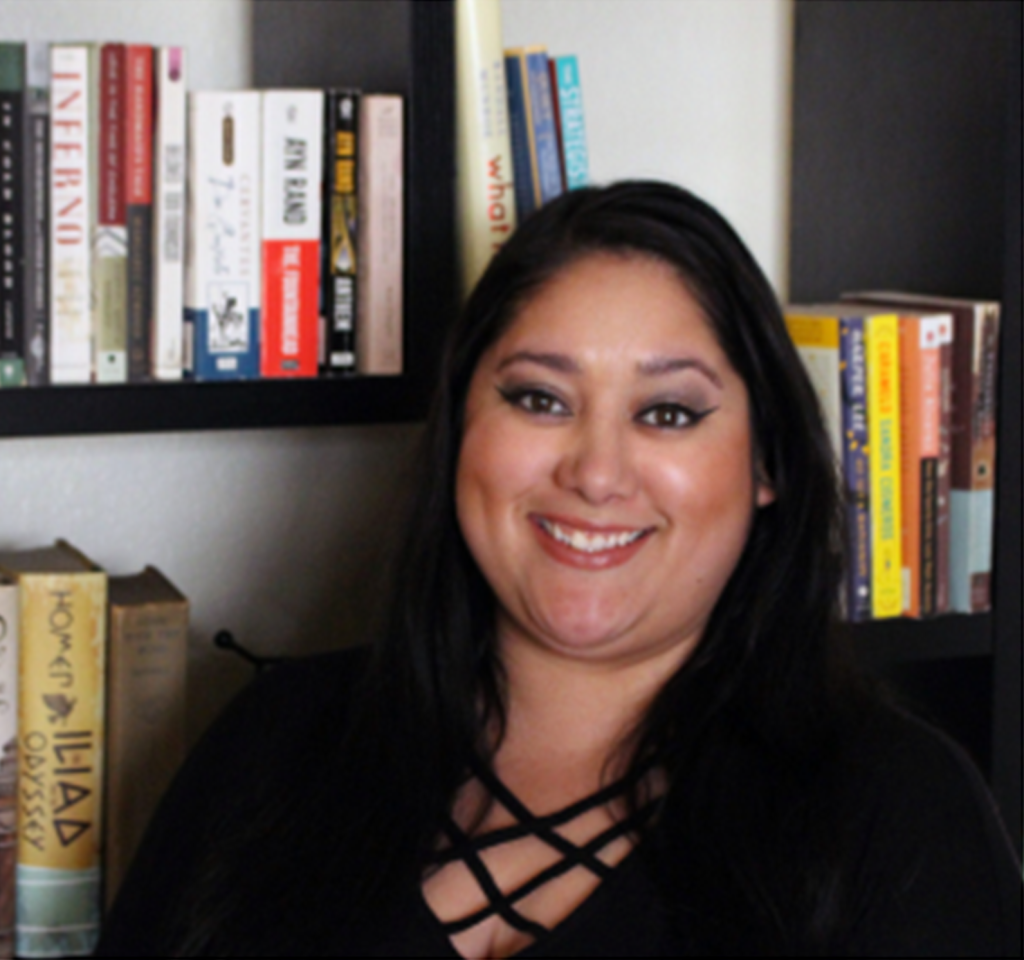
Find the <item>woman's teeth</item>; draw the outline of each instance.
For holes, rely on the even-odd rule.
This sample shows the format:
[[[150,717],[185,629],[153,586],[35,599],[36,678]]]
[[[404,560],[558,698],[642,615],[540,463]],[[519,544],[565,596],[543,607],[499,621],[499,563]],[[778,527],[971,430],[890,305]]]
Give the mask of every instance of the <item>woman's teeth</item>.
[[[591,534],[575,529],[570,531],[553,522],[541,519],[540,523],[545,530],[558,541],[576,550],[592,554],[615,548],[621,548],[637,540],[646,532],[642,529],[614,534]]]

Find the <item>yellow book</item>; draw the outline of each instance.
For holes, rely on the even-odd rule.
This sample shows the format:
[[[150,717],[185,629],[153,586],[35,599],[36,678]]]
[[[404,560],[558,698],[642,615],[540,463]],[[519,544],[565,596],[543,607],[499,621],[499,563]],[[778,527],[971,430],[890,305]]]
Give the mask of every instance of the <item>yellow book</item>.
[[[16,955],[23,958],[91,955],[98,939],[100,917],[102,788],[104,729],[104,680],[107,575],[67,543],[59,541],[53,546],[35,550],[0,553],[0,569],[19,583],[21,628],[19,712],[18,835],[16,874]]]
[[[877,618],[899,616],[903,608],[902,561],[900,382],[899,353],[899,320],[897,314],[877,314],[866,319],[866,341],[868,381],[867,399],[869,428],[872,542],[872,614]]]

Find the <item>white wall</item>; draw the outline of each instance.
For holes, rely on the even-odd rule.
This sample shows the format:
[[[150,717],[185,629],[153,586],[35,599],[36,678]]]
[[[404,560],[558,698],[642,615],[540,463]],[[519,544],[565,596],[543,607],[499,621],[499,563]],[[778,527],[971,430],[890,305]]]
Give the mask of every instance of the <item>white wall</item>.
[[[255,650],[266,653],[322,649],[363,636],[371,601],[367,578],[379,569],[381,536],[419,429],[410,425],[386,427],[0,440],[0,548],[30,547],[66,537],[114,573],[134,572],[149,562],[160,566],[193,602],[192,717],[195,734],[248,675],[247,668],[208,647],[211,635],[226,626]],[[790,8],[788,0],[505,0],[506,43],[545,42],[552,51],[580,55],[593,173],[599,182],[629,176],[656,176],[684,183],[717,205],[734,221],[773,280],[784,275],[784,181]],[[245,86],[250,78],[247,0],[0,0],[0,39],[113,39],[186,44],[190,52],[193,87]]]

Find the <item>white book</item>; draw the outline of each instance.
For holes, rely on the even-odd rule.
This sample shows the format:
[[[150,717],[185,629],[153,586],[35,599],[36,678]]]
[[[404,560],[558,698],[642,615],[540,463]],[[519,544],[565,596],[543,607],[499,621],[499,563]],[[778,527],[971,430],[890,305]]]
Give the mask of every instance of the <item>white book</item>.
[[[187,61],[185,48],[163,46],[156,51],[155,87],[156,100],[154,158],[153,315],[151,367],[156,380],[180,380],[183,372],[183,331],[185,231],[186,115]]]
[[[255,91],[198,91],[189,94],[189,175],[185,293],[186,359],[196,380],[256,378],[259,374],[259,340],[261,291],[261,234],[260,221],[261,157],[260,118],[261,94]]]
[[[398,95],[368,94],[362,98],[359,121],[358,146],[358,196],[360,229],[357,258],[363,272],[357,290],[356,335],[357,371],[364,374],[398,375],[403,370],[403,99]]]
[[[262,212],[263,286],[261,340],[261,375],[265,377],[316,377],[318,370],[319,342],[321,198],[323,158],[324,96],[321,90],[269,90],[263,92],[262,137],[263,143]]]
[[[72,45],[56,44],[51,47],[50,226],[51,383],[88,383],[92,377],[92,242],[95,223],[95,119],[91,101],[96,82],[97,49],[91,44]]]

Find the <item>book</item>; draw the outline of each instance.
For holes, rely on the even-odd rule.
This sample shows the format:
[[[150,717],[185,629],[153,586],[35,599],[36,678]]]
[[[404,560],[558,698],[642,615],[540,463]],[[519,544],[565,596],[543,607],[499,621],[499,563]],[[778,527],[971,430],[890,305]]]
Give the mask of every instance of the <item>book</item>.
[[[902,539],[899,325],[896,313],[874,313],[865,317],[868,423],[869,432],[872,541],[872,613],[875,618],[900,616],[903,608]]]
[[[455,13],[456,47],[456,109],[457,217],[463,295],[468,295],[494,254],[514,231],[516,224],[515,189],[500,8],[500,0],[456,0]]]
[[[187,57],[185,49],[178,46],[163,46],[154,51],[154,83],[153,210],[152,317],[150,333],[150,373],[153,379],[161,381],[179,381],[183,374],[183,305],[185,226]]]
[[[513,153],[515,178],[518,184],[521,164],[525,162],[521,145],[515,143],[515,137],[525,135],[529,172],[526,182],[531,190],[517,191],[517,215],[521,218],[562,193],[564,188],[547,53],[543,46],[531,46],[523,48],[512,48],[505,51],[509,92],[509,109],[513,132]]]
[[[51,124],[49,173],[50,193],[50,381],[55,384],[91,382],[92,376],[92,239],[95,220],[95,112],[93,103],[98,61],[98,47],[93,44],[55,44],[51,46]]]
[[[48,180],[50,148],[50,46],[43,42],[30,42],[26,44],[25,177],[23,181],[24,203],[24,221],[26,229],[25,256],[25,359],[27,384],[34,386],[44,385],[49,382],[50,297],[49,292],[49,185]]]
[[[0,960],[10,960],[14,955],[15,907],[16,824],[17,814],[16,792],[17,746],[19,613],[20,601],[18,586],[8,578],[0,576]]]
[[[26,167],[24,122],[26,73],[25,64],[26,52],[25,43],[0,43],[0,387],[21,386],[25,385],[25,287],[24,264],[25,253],[24,182],[29,173]]]
[[[127,294],[127,323],[128,379],[135,383],[150,379],[151,331],[153,297],[151,275],[153,260],[153,48],[148,45],[133,44],[126,47],[126,88],[125,195],[128,241]]]
[[[949,609],[959,612],[983,612],[991,609],[991,577],[993,540],[996,439],[996,399],[1000,306],[996,301],[932,296],[910,292],[871,291],[843,295],[859,301],[893,304],[901,309],[949,312],[953,318],[950,449]]]
[[[578,58],[574,55],[563,55],[549,58],[549,64],[563,180],[566,189],[575,189],[587,185],[589,181],[589,161]]]
[[[320,256],[323,120],[324,98],[321,90],[268,90],[262,92],[262,267],[263,289],[260,344],[260,374],[265,377],[316,377],[319,357]]]
[[[127,85],[125,44],[105,43],[100,49],[98,132],[99,147],[96,158],[98,185],[98,203],[95,231],[93,277],[95,304],[95,378],[100,383],[126,382],[128,375],[127,352],[127,286],[128,230],[126,215],[126,125]]]
[[[104,855],[104,898],[108,907],[112,904],[156,805],[184,758],[186,750],[186,687],[189,602],[158,569],[147,567],[136,575],[108,577],[109,631],[107,671],[106,820]]]
[[[836,455],[847,514],[847,566],[842,595],[842,609],[847,620],[855,622],[871,619],[871,547],[869,449],[863,317],[846,305],[788,305],[785,310],[786,324],[817,393],[824,417],[825,427]]]
[[[324,184],[322,209],[321,292],[321,342],[320,373],[329,376],[354,373],[356,368],[355,319],[356,290],[358,278],[357,241],[358,236],[357,149],[358,114],[361,91],[354,89],[330,89],[325,91]]]
[[[260,174],[260,92],[250,91],[201,91],[189,93],[189,148],[185,304],[185,361],[187,369],[199,381],[258,377],[261,288]]]
[[[403,265],[404,261],[403,154],[403,99],[397,95],[364,93],[360,107],[359,127],[358,194],[360,227],[357,256],[362,270],[361,282],[358,286],[356,311],[357,369],[362,374],[393,375],[402,373],[403,364]]]
[[[517,223],[521,221],[536,209],[539,204],[539,189],[537,185],[537,174],[531,158],[528,103],[528,85],[525,73],[525,63],[523,59],[505,52],[505,61],[508,117]]]
[[[24,958],[91,955],[98,938],[100,915],[104,725],[104,674],[107,584],[106,574],[63,540],[53,546],[34,550],[0,553],[0,571],[17,581],[20,593],[18,827],[16,878],[16,955]]]

